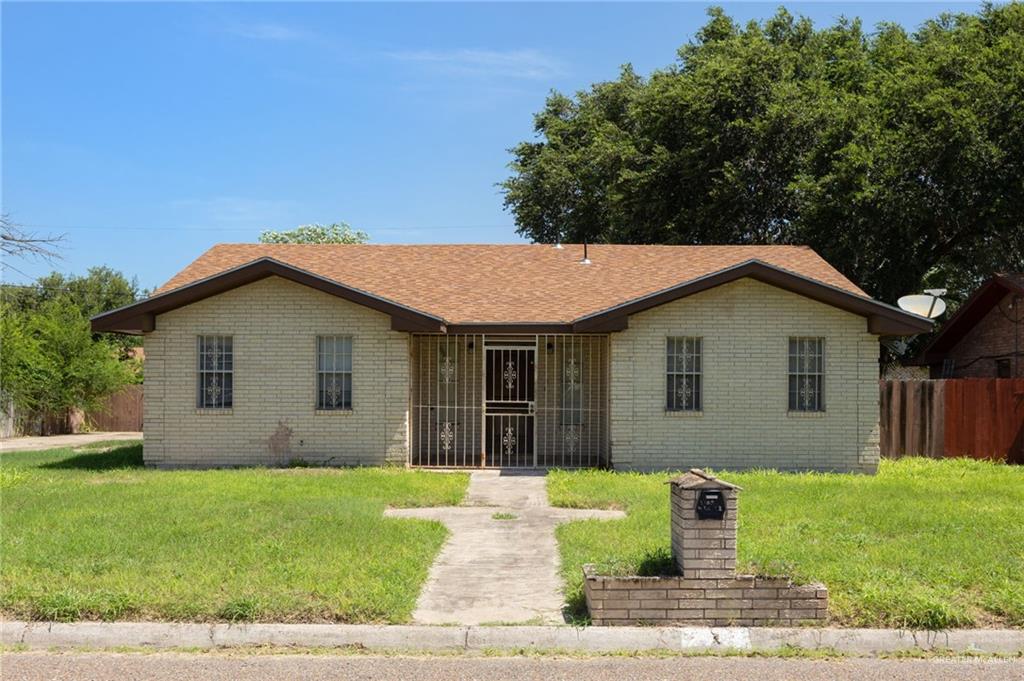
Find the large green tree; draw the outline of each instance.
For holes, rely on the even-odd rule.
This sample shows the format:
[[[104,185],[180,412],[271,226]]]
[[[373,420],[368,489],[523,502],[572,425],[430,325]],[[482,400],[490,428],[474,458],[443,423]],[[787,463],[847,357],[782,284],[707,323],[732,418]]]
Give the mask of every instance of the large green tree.
[[[144,295],[135,277],[130,279],[120,272],[105,266],[90,267],[85,275],[66,275],[55,271],[38,278],[33,285],[14,287],[9,292],[9,302],[13,302],[24,309],[35,308],[47,301],[63,298],[71,302],[88,318],[100,313],[133,303]]]
[[[261,232],[259,239],[260,243],[273,244],[359,244],[367,242],[369,238],[367,233],[359,230],[355,230],[348,224],[343,222],[326,225],[315,223],[303,225],[291,230],[281,231],[268,230]]]
[[[679,49],[677,62],[644,78],[625,65],[617,80],[599,83],[571,97],[554,92],[534,121],[538,138],[513,148],[512,175],[503,184],[506,207],[514,213],[520,233],[539,242],[570,241],[689,244],[714,243],[798,243],[810,245],[871,294],[888,301],[929,284],[948,284],[960,294],[996,269],[1024,269],[1024,5],[985,6],[977,15],[942,15],[911,34],[896,24],[884,24],[868,34],[857,20],[842,20],[822,30],[782,9],[770,20],[740,26],[717,8],[692,42]]]
[[[89,267],[85,275],[66,275],[55,271],[38,278],[32,285],[0,285],[3,302],[15,309],[27,312],[38,310],[47,302],[62,300],[76,307],[86,319],[101,313],[136,302],[145,295],[135,277],[129,278],[122,273],[106,266]],[[122,359],[127,359],[131,348],[141,345],[140,337],[117,334],[98,334],[96,338],[117,347]]]

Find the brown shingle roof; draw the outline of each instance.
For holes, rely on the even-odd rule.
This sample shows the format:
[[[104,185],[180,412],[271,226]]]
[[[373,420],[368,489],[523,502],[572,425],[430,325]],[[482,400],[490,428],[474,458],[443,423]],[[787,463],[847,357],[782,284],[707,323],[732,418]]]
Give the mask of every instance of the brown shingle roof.
[[[562,249],[536,244],[508,245],[301,245],[217,244],[156,291],[161,294],[267,256],[319,276],[446,320],[450,323],[566,323],[754,259],[866,298],[864,293],[811,249],[800,246],[679,246],[589,245],[590,265],[579,264],[583,250],[581,245],[567,245]]]

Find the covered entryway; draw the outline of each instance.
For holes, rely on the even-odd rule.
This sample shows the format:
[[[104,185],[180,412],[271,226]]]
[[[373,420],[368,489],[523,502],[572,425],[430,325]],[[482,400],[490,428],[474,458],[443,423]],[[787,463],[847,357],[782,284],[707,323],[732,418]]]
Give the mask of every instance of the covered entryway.
[[[607,464],[608,438],[607,413],[609,376],[608,337],[604,335],[496,335],[413,335],[411,363],[412,384],[411,462],[412,466],[524,468],[545,467],[595,467]]]

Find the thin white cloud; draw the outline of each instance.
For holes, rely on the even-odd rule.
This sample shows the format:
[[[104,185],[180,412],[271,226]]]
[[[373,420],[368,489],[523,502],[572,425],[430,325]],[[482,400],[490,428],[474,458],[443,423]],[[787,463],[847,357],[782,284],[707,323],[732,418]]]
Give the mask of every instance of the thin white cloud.
[[[236,36],[254,40],[280,42],[285,42],[305,40],[311,38],[312,34],[305,30],[282,24],[267,22],[261,23],[234,23],[225,27],[226,32]]]
[[[564,74],[565,70],[563,64],[556,59],[540,51],[531,49],[511,50],[463,49],[453,50],[421,50],[388,52],[388,56],[396,60],[413,64],[426,69],[446,75],[456,75],[476,77],[492,77],[515,78],[539,80],[548,79]]]

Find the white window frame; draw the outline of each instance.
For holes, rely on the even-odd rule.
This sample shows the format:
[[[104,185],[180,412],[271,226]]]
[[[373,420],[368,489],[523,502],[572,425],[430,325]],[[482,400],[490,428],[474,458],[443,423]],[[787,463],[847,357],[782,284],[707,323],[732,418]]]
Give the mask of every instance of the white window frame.
[[[316,384],[315,407],[317,411],[352,411],[354,402],[353,373],[354,345],[353,336],[340,334],[325,334],[316,336]],[[341,350],[339,353],[339,342],[341,342]],[[326,346],[330,342],[329,352]],[[339,379],[341,384],[339,389]]]
[[[787,404],[789,412],[800,413],[821,413],[826,411],[825,390],[825,364],[826,338],[817,336],[793,336],[788,338],[787,390]]]
[[[699,413],[703,411],[703,338],[698,336],[668,336],[666,342],[665,411],[670,412],[688,412]]]
[[[204,410],[229,410],[233,408],[233,336],[222,334],[199,334],[197,338],[197,371],[196,408]]]

